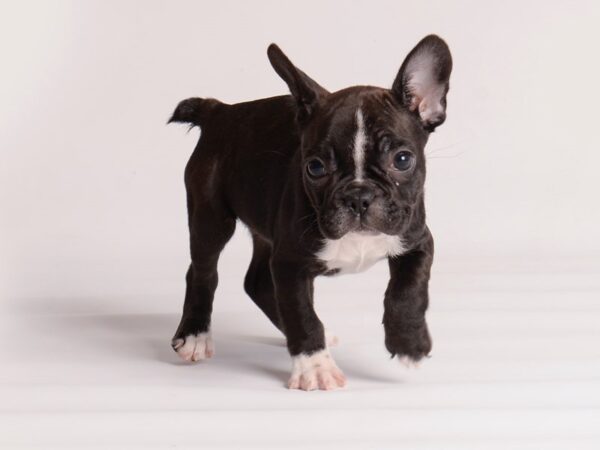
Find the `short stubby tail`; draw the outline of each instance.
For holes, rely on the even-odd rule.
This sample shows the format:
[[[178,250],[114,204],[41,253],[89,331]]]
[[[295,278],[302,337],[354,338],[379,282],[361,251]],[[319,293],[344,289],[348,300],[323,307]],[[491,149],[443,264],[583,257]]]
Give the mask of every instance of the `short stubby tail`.
[[[200,126],[204,125],[212,113],[215,107],[221,103],[218,100],[210,98],[205,99],[201,98],[190,98],[180,102],[176,108],[168,122],[169,123],[187,123],[192,126]]]

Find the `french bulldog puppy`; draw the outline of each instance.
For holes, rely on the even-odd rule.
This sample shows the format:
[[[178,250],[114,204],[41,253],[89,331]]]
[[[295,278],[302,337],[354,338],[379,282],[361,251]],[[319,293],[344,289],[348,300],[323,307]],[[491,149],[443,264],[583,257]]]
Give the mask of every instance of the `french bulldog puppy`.
[[[172,347],[187,362],[210,358],[215,352],[210,330],[213,299],[218,280],[217,265],[220,253],[233,234],[238,218],[250,229],[253,241],[253,256],[243,284],[248,295],[285,336],[293,364],[288,388],[307,390],[330,390],[345,386],[345,377],[330,355],[323,326],[313,308],[313,282],[316,276],[360,272],[382,259],[389,261],[390,277],[384,300],[385,346],[392,355],[416,363],[430,353],[431,341],[425,318],[428,301],[428,284],[434,249],[432,236],[426,224],[423,194],[426,169],[424,150],[429,134],[444,121],[452,60],[448,45],[440,38],[432,34],[421,40],[405,59],[390,89],[358,85],[330,93],[293,64],[274,43],[266,51],[274,70],[287,83],[291,94],[230,105],[214,99],[192,98],[180,102],[169,121],[201,127],[201,136],[185,170],[192,261],[186,276],[187,286],[181,321],[172,341]]]

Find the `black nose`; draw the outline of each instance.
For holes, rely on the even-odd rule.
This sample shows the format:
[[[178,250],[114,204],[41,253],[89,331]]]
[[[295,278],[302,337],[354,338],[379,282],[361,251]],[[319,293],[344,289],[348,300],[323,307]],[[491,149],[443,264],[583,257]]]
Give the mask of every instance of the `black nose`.
[[[372,190],[365,186],[353,186],[345,191],[344,202],[346,206],[356,215],[362,215],[367,211],[375,196]]]

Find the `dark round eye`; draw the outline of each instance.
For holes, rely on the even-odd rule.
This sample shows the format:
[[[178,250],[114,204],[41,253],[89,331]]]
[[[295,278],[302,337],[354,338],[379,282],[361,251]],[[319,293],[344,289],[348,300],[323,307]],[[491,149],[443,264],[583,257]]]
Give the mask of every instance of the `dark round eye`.
[[[311,177],[316,178],[320,178],[326,174],[326,170],[324,164],[318,159],[312,159],[307,163],[306,168],[307,172]]]
[[[394,157],[393,164],[396,169],[401,171],[405,171],[411,168],[413,164],[414,159],[414,155],[408,151],[399,151]]]

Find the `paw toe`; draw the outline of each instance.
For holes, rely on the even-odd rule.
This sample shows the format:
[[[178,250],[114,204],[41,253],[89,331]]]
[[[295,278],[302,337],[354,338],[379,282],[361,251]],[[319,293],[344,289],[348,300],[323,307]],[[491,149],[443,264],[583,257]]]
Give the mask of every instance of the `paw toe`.
[[[311,355],[298,355],[293,358],[293,367],[292,374],[288,383],[289,389],[299,389],[307,391],[316,390],[332,390],[344,387],[346,383],[345,377],[333,360],[326,349]]]
[[[409,369],[417,369],[421,367],[421,363],[422,361],[421,359],[417,360],[409,356],[405,355],[399,355],[397,358],[400,363],[405,367]]]
[[[191,334],[188,335],[184,338],[177,338],[172,341],[171,345],[180,357],[186,361],[193,362],[211,358],[214,354],[214,347],[210,333],[211,332],[203,332],[205,333]]]

